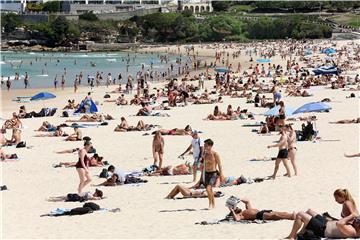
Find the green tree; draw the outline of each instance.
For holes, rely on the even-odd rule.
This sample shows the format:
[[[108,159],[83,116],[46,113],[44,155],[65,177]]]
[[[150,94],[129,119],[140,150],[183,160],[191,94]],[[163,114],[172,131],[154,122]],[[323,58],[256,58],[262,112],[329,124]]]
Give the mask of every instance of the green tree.
[[[54,34],[54,39],[55,43],[61,44],[66,42],[66,38],[68,33],[69,27],[69,23],[67,19],[63,16],[58,16],[51,24],[51,28]]]
[[[89,21],[98,21],[99,19],[92,11],[90,12],[86,12],[80,15],[79,14],[79,19]]]
[[[51,12],[60,12],[61,10],[61,2],[59,1],[48,1],[43,4],[43,7],[42,11]]]
[[[2,24],[0,24],[4,27],[4,31],[7,33],[10,33],[16,29],[16,27],[19,27],[23,23],[21,18],[17,15],[13,13],[8,13],[10,14],[2,15]]]

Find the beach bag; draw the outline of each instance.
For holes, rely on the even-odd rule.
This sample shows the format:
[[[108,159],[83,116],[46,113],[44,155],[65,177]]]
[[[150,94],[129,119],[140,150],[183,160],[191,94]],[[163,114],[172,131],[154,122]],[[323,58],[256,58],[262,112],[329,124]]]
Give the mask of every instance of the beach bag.
[[[102,171],[99,176],[101,178],[108,178],[109,176],[108,170],[105,168],[103,169],[102,170]]]
[[[87,202],[89,203],[85,203],[83,206],[83,208],[89,208],[94,211],[100,210],[100,206],[97,204],[92,202]]]
[[[24,141],[21,142],[16,145],[16,148],[22,148],[26,147],[26,142],[22,142]]]
[[[91,208],[87,207],[80,207],[72,209],[71,209],[69,213],[69,215],[82,215],[90,213],[94,212],[93,211]]]
[[[79,195],[77,194],[67,194],[67,198],[66,202],[83,202],[85,199]]]

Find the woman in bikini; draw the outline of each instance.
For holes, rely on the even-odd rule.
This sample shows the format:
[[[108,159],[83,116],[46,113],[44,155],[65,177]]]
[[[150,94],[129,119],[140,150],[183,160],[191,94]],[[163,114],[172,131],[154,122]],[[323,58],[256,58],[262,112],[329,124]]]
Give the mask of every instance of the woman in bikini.
[[[46,134],[40,134],[33,136],[36,137],[60,137],[65,136],[67,135],[63,132],[61,127],[60,126],[56,127],[56,128],[55,132]]]
[[[92,143],[87,141],[87,142],[84,143],[84,148],[79,151],[79,159],[75,166],[78,174],[79,176],[80,182],[78,188],[78,192],[79,196],[81,194],[84,187],[91,182],[90,171],[89,172],[90,159],[87,155],[88,151],[91,149],[92,145]]]
[[[279,113],[278,115],[279,119],[277,123],[278,126],[280,127],[285,125],[285,121],[286,117],[285,112],[285,106],[283,101],[280,101],[279,104],[280,108],[279,109]]]
[[[160,131],[157,131],[154,136],[153,141],[152,149],[153,151],[154,165],[157,165],[158,160],[159,162],[159,169],[163,168],[162,167],[163,158],[164,150],[164,139],[161,135]]]
[[[288,139],[287,137],[288,145],[288,156],[290,160],[294,170],[294,175],[297,176],[298,174],[296,162],[295,163],[297,149],[295,145],[296,141],[296,133],[294,129],[293,129],[291,125],[286,125],[285,127],[288,134]]]
[[[349,191],[346,189],[337,189],[334,193],[334,197],[336,202],[343,205],[342,206],[341,218],[344,218],[352,214],[360,215],[359,214],[355,202]]]
[[[157,130],[161,132],[161,135],[177,135],[182,136],[187,135],[191,135],[192,131],[191,127],[192,126],[188,125],[183,129],[180,129],[176,128],[168,130],[167,129],[163,129]],[[153,132],[154,135],[157,132]]]
[[[104,166],[103,159],[104,158],[97,155],[99,154],[94,154],[89,160],[89,167],[100,167]],[[55,165],[52,166],[57,167],[63,167],[61,166],[68,167],[76,167],[77,163],[78,162],[60,162],[59,164]]]

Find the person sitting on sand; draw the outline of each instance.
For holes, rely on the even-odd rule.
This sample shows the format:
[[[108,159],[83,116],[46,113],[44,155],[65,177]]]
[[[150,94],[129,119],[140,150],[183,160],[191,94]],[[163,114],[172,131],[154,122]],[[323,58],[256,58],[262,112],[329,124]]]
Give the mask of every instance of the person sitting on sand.
[[[67,110],[76,109],[79,107],[79,104],[75,104],[75,100],[70,100],[69,98],[68,102],[68,106],[67,104],[63,109],[63,110]]]
[[[166,129],[161,129],[157,131],[160,131],[161,135],[178,135],[180,136],[191,135],[192,131],[191,127],[192,126],[188,125],[183,129],[180,129],[176,128],[168,130]],[[155,132],[151,133],[153,134],[157,133]]]
[[[49,121],[44,121],[38,130],[35,131],[41,131],[48,132],[55,131],[56,129],[56,127],[48,122]]]
[[[64,140],[66,141],[81,141],[82,139],[82,131],[77,127],[79,126],[75,126],[74,129],[74,133],[69,136]]]
[[[129,124],[128,124],[126,119],[124,118],[126,117],[121,117],[121,121],[120,125],[117,126],[114,130],[114,131],[119,132],[123,132],[127,131],[128,127],[129,129]]]
[[[6,129],[21,128],[22,128],[22,123],[18,116],[17,115],[15,111],[12,115],[12,118],[5,121],[2,128]]]
[[[292,229],[290,233],[285,239],[290,239],[295,240],[299,230],[302,228],[301,234],[306,231],[310,231],[318,238],[356,238],[360,237],[360,218],[356,214],[352,214],[346,217],[339,220],[331,220],[329,221],[324,217],[314,211],[310,209],[305,212],[300,212],[296,214]]]
[[[359,217],[359,213],[357,209],[356,204],[348,189],[338,189],[333,193],[336,202],[343,205],[342,206],[341,217],[343,218],[348,216],[352,214],[354,214]]]
[[[36,135],[33,137],[58,137],[67,136],[65,132],[63,132],[62,128],[59,126],[57,126],[55,131],[53,133],[41,134]]]
[[[132,104],[136,105],[139,105],[142,101],[143,100],[139,97],[137,96],[139,95],[134,95],[134,97],[131,101],[130,99],[130,105],[134,105]]]
[[[152,107],[149,107],[151,106],[144,104],[146,103],[141,102],[141,104],[142,108],[140,109],[139,110],[137,114],[135,115],[138,116],[150,116],[152,111]]]
[[[47,201],[52,202],[63,202],[63,201],[67,202],[71,202],[80,201],[80,202],[96,200],[100,200],[104,198],[103,196],[103,192],[101,190],[97,189],[95,189],[95,191],[92,195],[90,192],[86,192],[80,196],[80,195],[72,193],[70,193],[65,196],[51,197],[47,199]]]
[[[100,167],[104,166],[103,157],[101,157],[97,154],[94,154],[89,160],[89,167]],[[54,167],[61,167],[63,166],[67,168],[68,167],[76,167],[77,162],[61,162],[58,164],[54,165]]]
[[[174,199],[176,198],[174,197],[180,193],[182,194],[183,198],[206,198],[207,196],[207,194],[206,190],[193,190],[186,187],[182,185],[176,185],[165,198],[166,199]],[[214,191],[214,197],[219,197],[223,195],[220,191],[216,191],[215,193]]]
[[[227,120],[227,118],[220,110],[219,112],[219,107],[217,106],[215,106],[213,114],[207,115],[209,116],[205,119],[210,120]]]
[[[124,94],[120,94],[122,95],[120,96],[116,99],[116,104],[119,105],[127,105],[128,103],[128,102],[125,98]]]
[[[357,119],[350,119],[352,120],[347,119],[341,120],[334,122],[330,122],[328,123],[335,124],[347,124],[356,123],[356,124],[360,123],[360,118],[355,118]]]
[[[262,123],[259,130],[258,129],[258,134],[269,134],[270,132],[268,127],[266,123]]]
[[[236,207],[235,209],[229,207],[230,213],[229,215],[233,217],[235,221],[248,220],[294,220],[295,218],[295,213],[273,211],[271,210],[261,210],[261,211],[253,207],[249,199],[240,199],[241,202],[245,204],[245,209],[243,210],[239,208]]]
[[[21,142],[21,130],[17,128],[13,128],[12,135],[10,140],[6,140],[6,141],[5,145],[9,146],[14,145],[16,145]]]

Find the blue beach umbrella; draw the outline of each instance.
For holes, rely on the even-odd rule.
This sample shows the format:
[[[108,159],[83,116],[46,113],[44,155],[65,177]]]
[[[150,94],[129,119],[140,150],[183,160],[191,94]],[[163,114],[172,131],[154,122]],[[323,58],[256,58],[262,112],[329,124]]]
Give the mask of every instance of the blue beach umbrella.
[[[312,112],[322,112],[330,110],[331,108],[330,106],[322,102],[310,102],[300,107],[293,112],[293,114],[303,113]]]
[[[226,73],[230,71],[228,68],[216,68],[214,69],[217,73],[218,72]]]
[[[53,94],[48,92],[42,92],[37,94],[33,96],[32,96],[30,100],[32,101],[35,100],[44,100],[51,99],[57,97]]]
[[[260,63],[267,63],[271,62],[271,59],[257,59],[256,61]]]
[[[268,116],[278,116],[279,114],[279,112],[280,106],[276,106],[272,108],[265,112],[263,115]],[[293,115],[294,110],[292,108],[285,106],[285,114],[286,116],[290,116]]]

